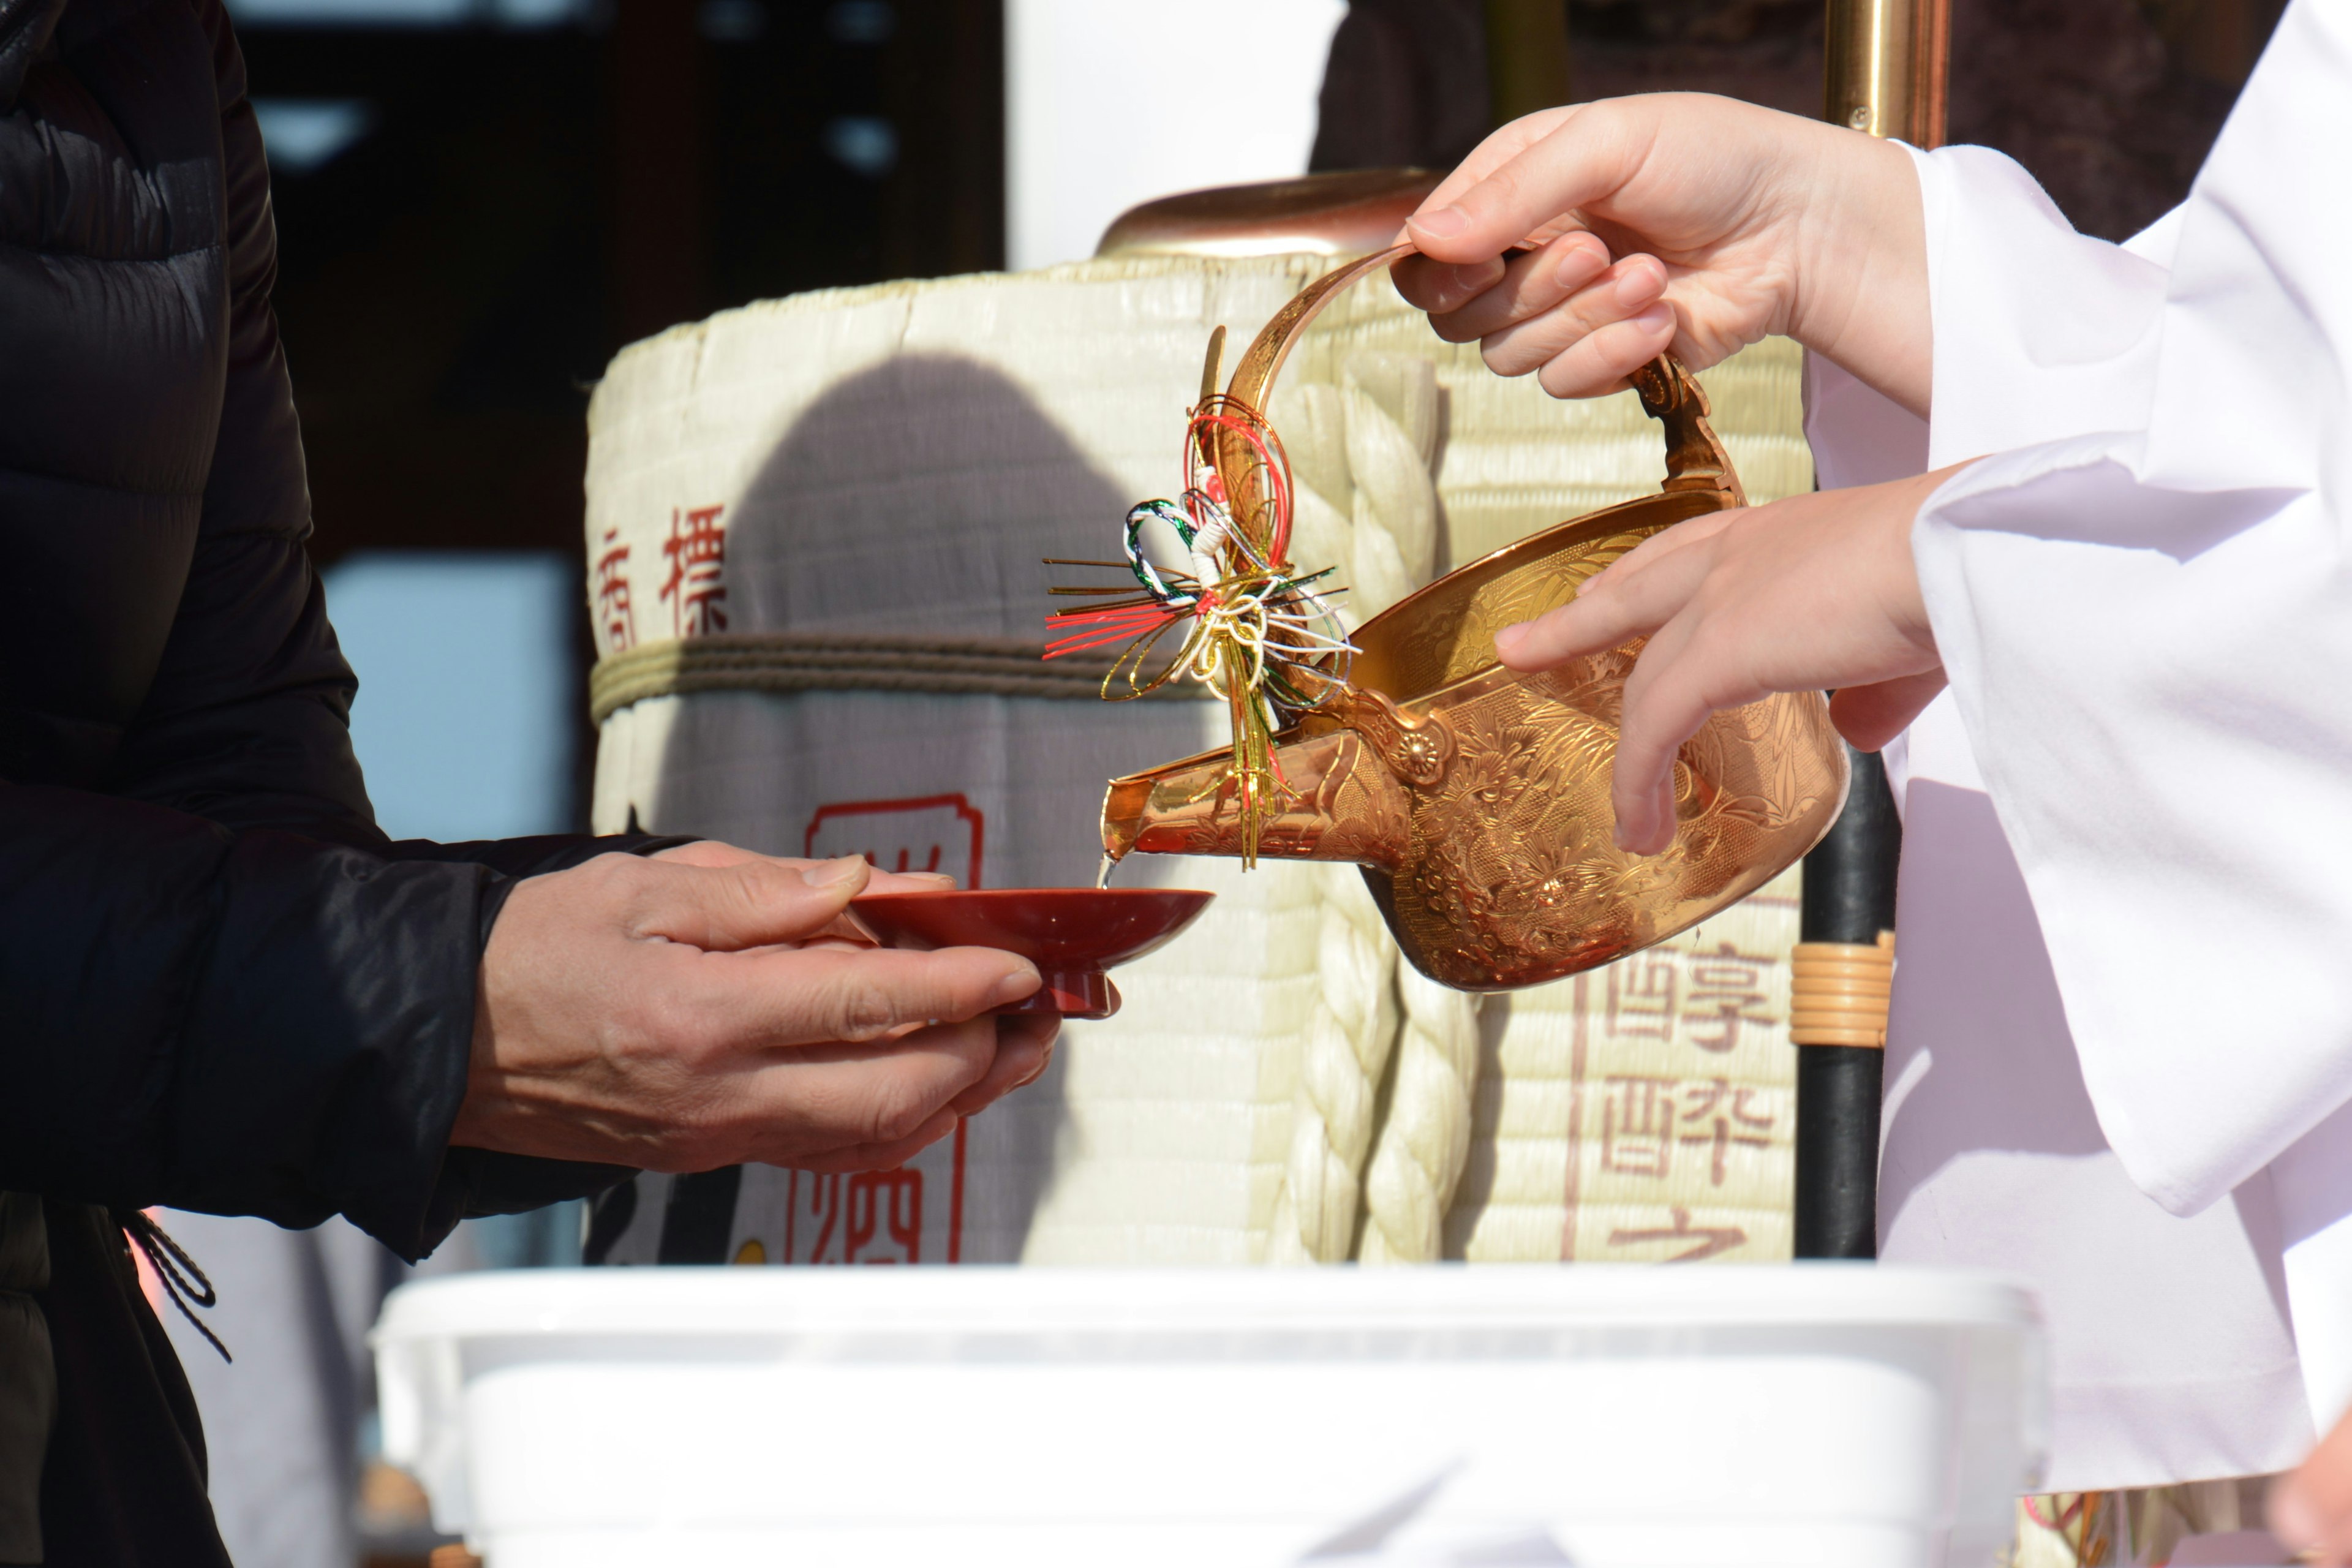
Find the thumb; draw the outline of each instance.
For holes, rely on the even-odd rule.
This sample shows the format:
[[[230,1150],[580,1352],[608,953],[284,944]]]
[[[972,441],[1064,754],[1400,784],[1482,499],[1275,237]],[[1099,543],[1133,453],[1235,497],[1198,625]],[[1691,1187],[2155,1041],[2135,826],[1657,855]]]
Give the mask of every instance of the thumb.
[[[656,874],[633,910],[633,935],[661,938],[711,952],[736,951],[803,940],[825,929],[866,886],[871,869],[862,858],[854,856],[795,868],[761,856],[713,868],[675,862],[647,868]]]
[[[1542,132],[1478,176],[1457,186],[1449,179],[1407,223],[1408,235],[1423,254],[1441,262],[1462,264],[1491,260],[1566,215],[1619,189],[1639,166],[1645,137],[1634,134],[1622,112],[1605,105],[1581,105],[1530,129]],[[1497,142],[1527,122],[1516,122],[1495,134]]]

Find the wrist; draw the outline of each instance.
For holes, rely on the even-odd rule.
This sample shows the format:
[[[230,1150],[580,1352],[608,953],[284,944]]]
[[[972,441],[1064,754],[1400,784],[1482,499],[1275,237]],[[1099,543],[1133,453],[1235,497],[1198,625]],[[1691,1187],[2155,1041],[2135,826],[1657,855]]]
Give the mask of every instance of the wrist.
[[[1882,607],[1890,624],[1924,659],[1934,663],[1941,658],[1919,571],[1914,543],[1920,516],[1943,486],[1979,459],[1971,459],[1872,488],[1887,498],[1879,510],[1877,547],[1883,563],[1877,578]]]
[[[1915,415],[1927,416],[1931,395],[1932,324],[1923,201],[1912,151],[1899,144],[1822,125],[1807,163],[1798,174],[1805,198],[1794,224],[1798,241],[1788,333],[1805,347],[1821,353]]]

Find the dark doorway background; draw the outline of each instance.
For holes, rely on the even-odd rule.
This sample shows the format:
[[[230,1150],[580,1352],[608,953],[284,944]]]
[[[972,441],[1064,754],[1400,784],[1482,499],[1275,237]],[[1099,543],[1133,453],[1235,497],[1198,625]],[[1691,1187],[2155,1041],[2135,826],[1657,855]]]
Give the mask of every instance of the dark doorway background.
[[[578,550],[587,391],[625,342],[724,307],[819,287],[982,268],[1002,264],[1001,19],[995,0],[610,0],[552,26],[501,26],[487,5],[457,25],[347,26],[279,0],[237,23],[257,101],[347,105],[366,129],[324,162],[274,157],[273,182],[282,260],[276,299],[303,419],[320,562],[365,547]]]

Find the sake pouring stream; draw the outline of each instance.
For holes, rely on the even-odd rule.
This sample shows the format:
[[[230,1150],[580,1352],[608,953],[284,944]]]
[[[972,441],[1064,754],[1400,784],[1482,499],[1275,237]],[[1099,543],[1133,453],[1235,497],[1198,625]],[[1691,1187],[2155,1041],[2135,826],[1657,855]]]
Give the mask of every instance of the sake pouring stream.
[[[1231,746],[1110,782],[1100,819],[1103,847],[1110,862],[1134,853],[1265,857],[1357,863],[1403,952],[1420,973],[1459,990],[1489,991],[1537,984],[1601,964],[1670,937],[1747,896],[1811,850],[1836,819],[1847,791],[1848,763],[1820,692],[1786,693],[1713,716],[1681,749],[1673,769],[1678,824],[1671,847],[1654,857],[1626,854],[1612,844],[1610,784],[1625,679],[1641,647],[1638,640],[1541,675],[1516,674],[1495,658],[1495,633],[1573,599],[1578,586],[1646,539],[1681,522],[1747,504],[1696,380],[1669,354],[1632,376],[1643,407],[1664,428],[1667,473],[1660,492],[1570,520],[1450,573],[1356,628],[1351,660],[1325,659],[1314,705],[1281,710],[1272,752],[1284,788],[1246,833]],[[1230,402],[1259,410],[1303,330],[1339,290],[1411,251],[1400,247],[1340,266],[1286,304],[1239,360],[1226,392]],[[1225,492],[1245,512],[1263,483],[1235,442],[1212,442]]]

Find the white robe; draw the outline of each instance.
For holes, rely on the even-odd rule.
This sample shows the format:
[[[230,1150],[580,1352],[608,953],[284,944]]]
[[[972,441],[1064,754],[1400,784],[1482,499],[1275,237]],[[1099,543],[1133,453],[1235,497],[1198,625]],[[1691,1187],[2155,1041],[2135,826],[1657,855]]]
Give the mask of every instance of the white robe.
[[[2033,1281],[2052,1319],[2056,1423],[2048,1485],[2059,1489],[2151,1485],[2286,1468],[2352,1395],[2352,3],[2294,0],[2184,206],[2124,247],[2076,236],[2018,166],[1981,148],[1919,154],[1936,328],[1932,418],[1926,427],[1825,362],[1811,364],[1809,424],[1824,487],[1872,481],[1993,453],[1942,488],[1920,514],[1913,548],[1950,688],[1887,753],[1906,825],[1881,1184],[1882,1257],[1998,1267]]]

